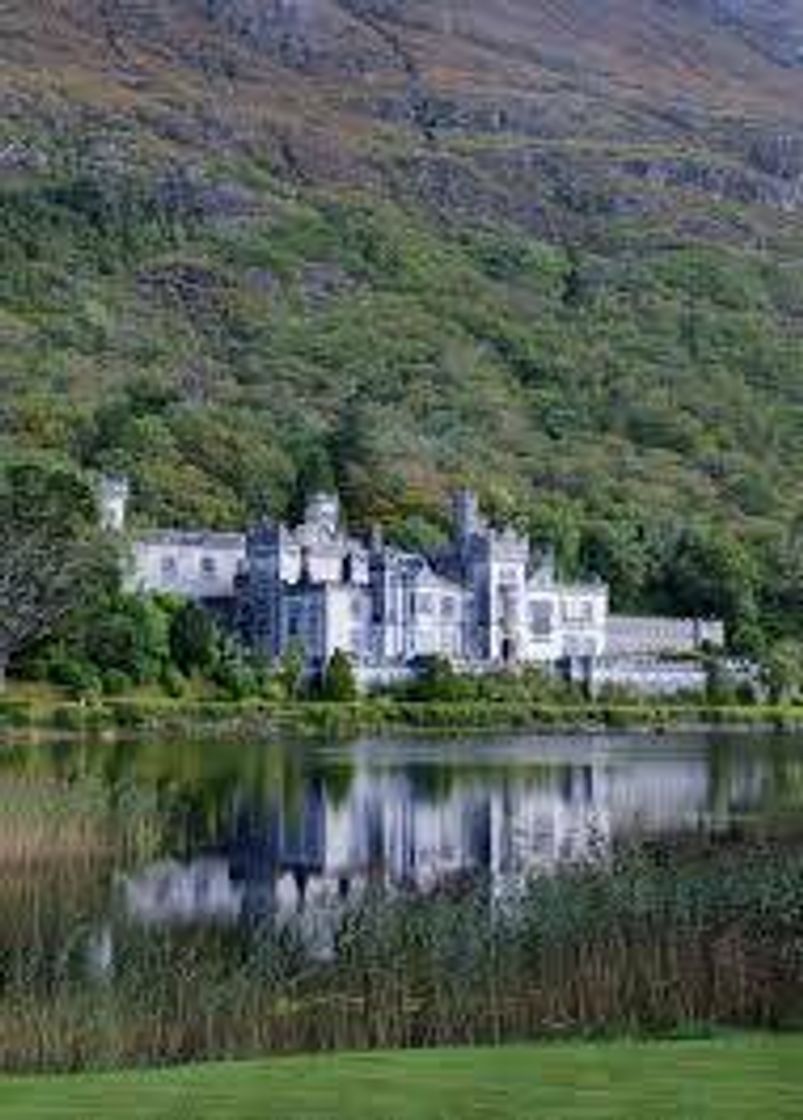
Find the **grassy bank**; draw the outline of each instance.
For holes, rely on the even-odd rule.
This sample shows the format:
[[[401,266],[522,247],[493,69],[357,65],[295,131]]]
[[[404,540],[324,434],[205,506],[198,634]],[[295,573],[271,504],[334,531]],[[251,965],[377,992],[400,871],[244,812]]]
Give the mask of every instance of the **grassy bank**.
[[[586,1045],[392,1053],[223,1065],[95,1077],[0,1081],[0,1114],[19,1120],[82,1120],[88,1117],[112,1116],[124,1120],[264,1120],[406,1120],[442,1120],[447,1117],[517,1120],[540,1116],[570,1120],[752,1120],[798,1118],[803,1108],[803,1036],[749,1037],[653,1044]]]
[[[195,735],[214,728],[216,733],[249,736],[286,731],[297,734],[345,737],[365,732],[406,729],[429,730],[537,730],[698,728],[712,726],[737,726],[794,729],[803,727],[803,707],[787,705],[712,705],[701,702],[585,703],[546,703],[535,701],[419,701],[382,697],[346,703],[317,702],[279,703],[258,700],[228,701],[210,699],[176,700],[160,697],[106,698],[93,702],[72,701],[58,696],[20,697],[12,695],[0,700],[0,737],[53,732],[68,734],[118,733]]]

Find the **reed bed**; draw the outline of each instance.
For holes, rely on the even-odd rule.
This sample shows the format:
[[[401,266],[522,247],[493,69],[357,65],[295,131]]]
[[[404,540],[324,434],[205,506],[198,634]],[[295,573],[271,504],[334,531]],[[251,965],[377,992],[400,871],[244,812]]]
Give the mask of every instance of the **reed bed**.
[[[128,855],[141,857],[154,849],[158,841],[160,826],[151,807],[136,803],[125,804],[123,795],[114,806],[110,805],[108,792],[100,780],[84,777],[73,782],[47,778],[35,773],[32,777],[3,775],[0,781],[0,875],[7,876],[31,871],[36,865],[49,866],[63,863],[69,875],[69,865],[81,865],[114,856],[118,861]]]
[[[605,868],[586,866],[534,879],[500,895],[490,882],[462,880],[429,896],[375,890],[324,915],[327,937],[312,944],[305,915],[280,929],[268,919],[251,928],[150,930],[121,924],[107,931],[107,958],[101,968],[78,936],[55,957],[49,946],[6,947],[0,961],[0,1061],[5,1070],[73,1069],[332,1050],[490,1043],[576,1034],[659,1034],[720,1026],[791,1028],[803,1025],[803,846],[796,842],[721,848],[714,844],[627,853]]]

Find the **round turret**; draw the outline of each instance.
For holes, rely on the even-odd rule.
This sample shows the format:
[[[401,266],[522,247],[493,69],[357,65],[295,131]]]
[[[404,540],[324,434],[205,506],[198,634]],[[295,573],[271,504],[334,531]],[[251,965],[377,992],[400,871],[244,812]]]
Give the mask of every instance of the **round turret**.
[[[109,475],[101,477],[98,493],[98,501],[101,527],[106,531],[119,533],[125,529],[127,505],[130,493],[129,483],[127,477],[116,475]]]

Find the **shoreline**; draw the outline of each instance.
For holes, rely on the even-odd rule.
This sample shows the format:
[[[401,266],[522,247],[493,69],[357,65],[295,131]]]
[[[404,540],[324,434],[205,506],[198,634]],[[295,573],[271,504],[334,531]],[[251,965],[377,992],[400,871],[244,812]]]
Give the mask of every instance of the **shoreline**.
[[[110,739],[175,734],[191,737],[214,734],[223,738],[237,739],[288,734],[341,740],[367,733],[506,733],[520,731],[561,733],[621,731],[643,732],[739,730],[790,732],[803,730],[803,706],[775,705],[720,705],[665,703],[616,704],[600,702],[561,705],[516,701],[477,702],[413,701],[379,698],[343,703],[304,701],[290,704],[267,701],[104,699],[95,703],[67,700],[31,700],[8,698],[0,701],[0,744],[24,739],[94,737]]]

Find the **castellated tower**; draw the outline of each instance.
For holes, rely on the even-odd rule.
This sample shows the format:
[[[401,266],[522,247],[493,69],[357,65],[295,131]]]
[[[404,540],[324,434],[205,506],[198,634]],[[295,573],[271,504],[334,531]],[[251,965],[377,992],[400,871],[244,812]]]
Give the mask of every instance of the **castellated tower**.
[[[479,500],[475,493],[466,489],[457,492],[453,498],[453,518],[458,542],[464,545],[475,535],[484,529],[484,523],[479,510]]]
[[[106,532],[121,533],[125,530],[127,505],[130,494],[129,480],[123,476],[115,475],[105,475],[101,478],[98,488],[98,502],[101,528]]]
[[[246,627],[251,646],[269,659],[280,656],[281,652],[282,551],[285,544],[286,530],[269,520],[264,520],[249,531],[246,541],[246,553],[249,572]]]
[[[525,646],[524,619],[530,560],[530,541],[509,529],[500,531],[492,527],[481,514],[477,494],[464,490],[457,493],[453,501],[453,513],[455,528],[455,545],[462,579],[470,593],[470,604],[467,651],[472,659],[500,664],[513,664],[520,660]]]

